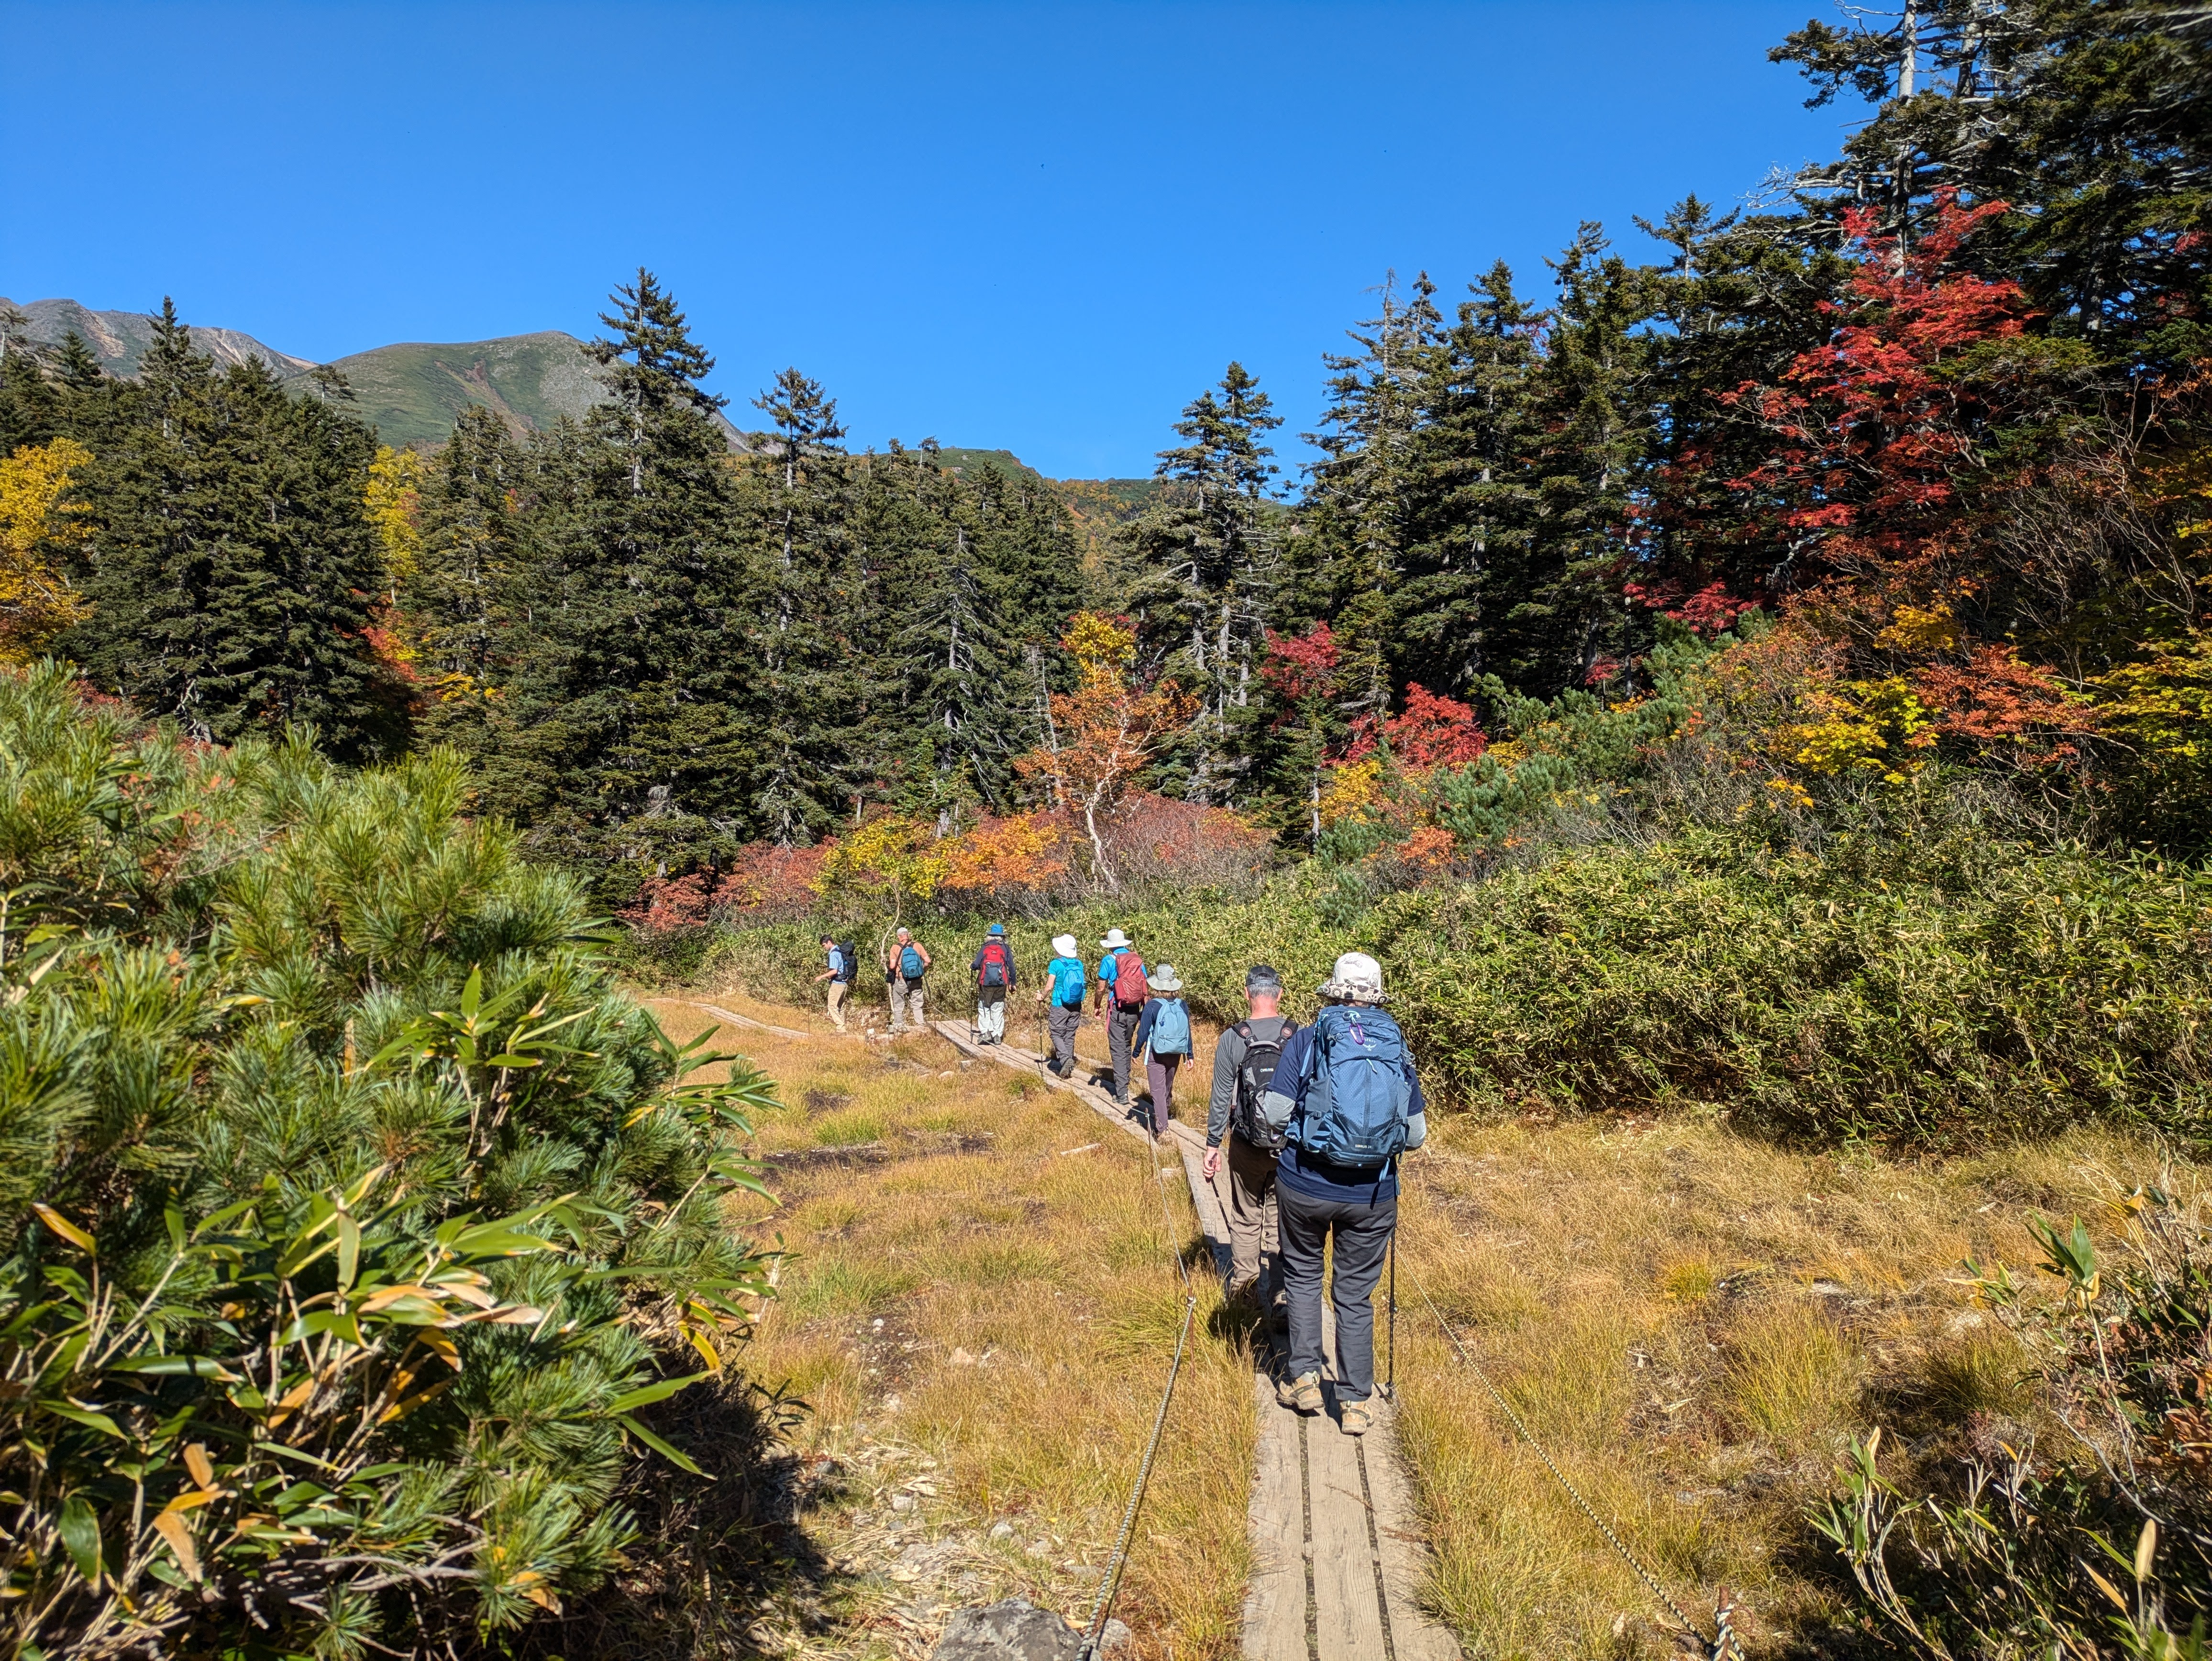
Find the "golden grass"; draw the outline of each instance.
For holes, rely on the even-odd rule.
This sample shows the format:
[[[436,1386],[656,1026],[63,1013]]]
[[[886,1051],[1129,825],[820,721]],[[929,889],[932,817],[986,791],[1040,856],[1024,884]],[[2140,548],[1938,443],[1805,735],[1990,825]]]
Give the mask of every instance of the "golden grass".
[[[764,1615],[756,1635],[769,1652],[805,1656],[925,1656],[951,1607],[1018,1594],[1081,1620],[1088,1616],[1164,1378],[1184,1301],[1168,1250],[1189,1248],[1198,1230],[1178,1164],[1164,1183],[1152,1172],[1152,1153],[1068,1097],[988,1064],[967,1065],[933,1036],[886,1044],[825,1039],[802,1043],[726,1028],[717,1041],[744,1050],[777,1080],[785,1106],[757,1127],[778,1203],[734,1209],[732,1225],[792,1252],[742,1366],[763,1387],[788,1389],[811,1409],[788,1434],[803,1468],[830,1473],[804,1503],[797,1524],[830,1567],[820,1588],[795,1587]],[[1249,1358],[1208,1333],[1218,1289],[1199,1273],[1197,1329],[1117,1607],[1145,1657],[1198,1661],[1233,1654],[1249,1560],[1245,1514],[1255,1453]],[[689,1037],[713,1019],[684,1003],[662,1001],[655,1011],[670,1032]],[[796,1013],[718,994],[709,1001],[790,1027]]]
[[[1838,1582],[1813,1575],[1802,1507],[1826,1489],[1848,1435],[1908,1417],[1919,1434],[1959,1434],[1971,1421],[2033,1412],[2012,1342],[1969,1306],[1959,1266],[1966,1256],[2033,1263],[2027,1215],[2081,1214],[2099,1227],[2100,1196],[2158,1172],[2156,1150],[2107,1137],[1909,1165],[1791,1152],[1680,1121],[1649,1127],[1479,1125],[1446,1120],[1410,1163],[1402,1226],[1398,1353],[1405,1441],[1435,1554],[1429,1597],[1474,1657],[1615,1657],[1671,1655],[1649,1595],[1566,1498],[1454,1357],[1411,1284],[1418,1275],[1481,1365],[1576,1484],[1694,1615],[1709,1616],[1717,1586],[1737,1593],[1754,1652],[1819,1652],[1840,1616]]]

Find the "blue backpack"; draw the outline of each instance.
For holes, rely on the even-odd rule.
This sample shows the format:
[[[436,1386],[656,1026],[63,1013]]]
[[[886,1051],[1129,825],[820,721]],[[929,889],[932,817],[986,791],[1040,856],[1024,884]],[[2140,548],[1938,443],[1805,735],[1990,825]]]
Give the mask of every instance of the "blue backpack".
[[[1187,1005],[1180,999],[1160,1000],[1148,1038],[1149,1050],[1154,1055],[1174,1055],[1188,1056],[1191,1052],[1191,1031]]]
[[[909,982],[917,982],[922,978],[926,966],[919,952],[914,945],[908,943],[901,949],[899,960],[901,977]]]
[[[1063,1007],[1078,1008],[1081,1007],[1087,987],[1087,971],[1084,964],[1077,958],[1060,958],[1053,960],[1049,966],[1054,982],[1054,997]]]
[[[1290,1136],[1304,1152],[1324,1162],[1358,1170],[1382,1170],[1405,1148],[1411,1102],[1411,1086],[1405,1072],[1408,1052],[1398,1025],[1388,1013],[1370,1007],[1332,1006],[1323,1009],[1316,1022],[1302,1076],[1302,1107]]]

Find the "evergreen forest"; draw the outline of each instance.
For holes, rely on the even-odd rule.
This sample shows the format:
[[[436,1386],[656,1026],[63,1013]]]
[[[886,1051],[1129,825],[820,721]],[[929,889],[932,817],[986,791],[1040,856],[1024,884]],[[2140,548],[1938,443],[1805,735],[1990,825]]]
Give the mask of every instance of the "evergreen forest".
[[[929,439],[856,451],[831,387],[791,367],[739,408],[706,390],[715,359],[650,270],[618,283],[588,350],[607,401],[534,429],[472,407],[439,445],[386,446],[335,373],[282,385],[257,361],[219,368],[169,306],[134,377],[7,326],[0,361],[0,1321],[9,1389],[0,1626],[23,1655],[289,1654],[491,1653],[696,1522],[660,1481],[744,1452],[684,1444],[672,1415],[713,1391],[753,1435],[777,1413],[722,1373],[768,1288],[768,1262],[714,1225],[718,1199],[761,1183],[742,1148],[769,1081],[666,1040],[617,982],[720,970],[796,995],[821,968],[814,941],[1014,922],[1025,978],[1053,931],[1125,926],[1181,965],[1200,1013],[1227,1019],[1255,953],[1308,987],[1352,944],[1382,958],[1439,1102],[1462,1110],[1695,1112],[1784,1142],[1918,1156],[2096,1122],[2201,1154],[2212,1133],[2212,10],[2161,0],[1913,0],[1901,14],[1811,22],[1773,46],[1814,101],[1866,105],[1843,151],[1725,210],[1691,196],[1627,227],[1583,222],[1543,271],[1385,271],[1317,370],[1324,411],[1293,465],[1277,399],[1237,361],[1161,418],[1156,479],[1093,527],[1067,488]],[[2123,1643],[2067,1552],[1976,1539],[1877,1608],[1901,1653],[2200,1654],[2139,1603]],[[2175,1359],[2203,1338],[2203,1239],[2184,1298],[2137,1346],[2147,1475],[2051,1483],[2041,1502],[2129,1544],[2139,1494],[2165,1508],[2172,1609],[2212,1607],[2200,1408]]]

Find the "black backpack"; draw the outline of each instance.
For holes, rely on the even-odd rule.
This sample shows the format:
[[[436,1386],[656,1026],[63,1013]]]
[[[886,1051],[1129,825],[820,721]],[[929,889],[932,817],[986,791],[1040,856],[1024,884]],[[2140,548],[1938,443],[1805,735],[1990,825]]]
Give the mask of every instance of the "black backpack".
[[[1282,1146],[1283,1134],[1267,1123],[1261,1104],[1288,1039],[1297,1029],[1294,1022],[1285,1017],[1278,1035],[1271,1040],[1256,1037],[1249,1021],[1240,1023],[1232,1030],[1245,1041],[1246,1050],[1237,1075],[1235,1112],[1231,1120],[1236,1134],[1260,1150],[1272,1152]]]
[[[849,941],[836,942],[836,948],[840,955],[842,968],[835,978],[836,983],[849,984],[855,979],[858,959],[856,945]]]

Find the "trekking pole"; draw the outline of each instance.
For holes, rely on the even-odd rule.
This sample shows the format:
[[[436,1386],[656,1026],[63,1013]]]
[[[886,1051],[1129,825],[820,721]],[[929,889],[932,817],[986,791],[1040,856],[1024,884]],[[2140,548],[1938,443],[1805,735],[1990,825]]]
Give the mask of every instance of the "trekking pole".
[[[1396,1304],[1395,1288],[1395,1244],[1394,1230],[1389,1248],[1388,1288],[1386,1298],[1388,1323],[1386,1378],[1382,1392],[1386,1400],[1395,1402],[1395,1348]]]

